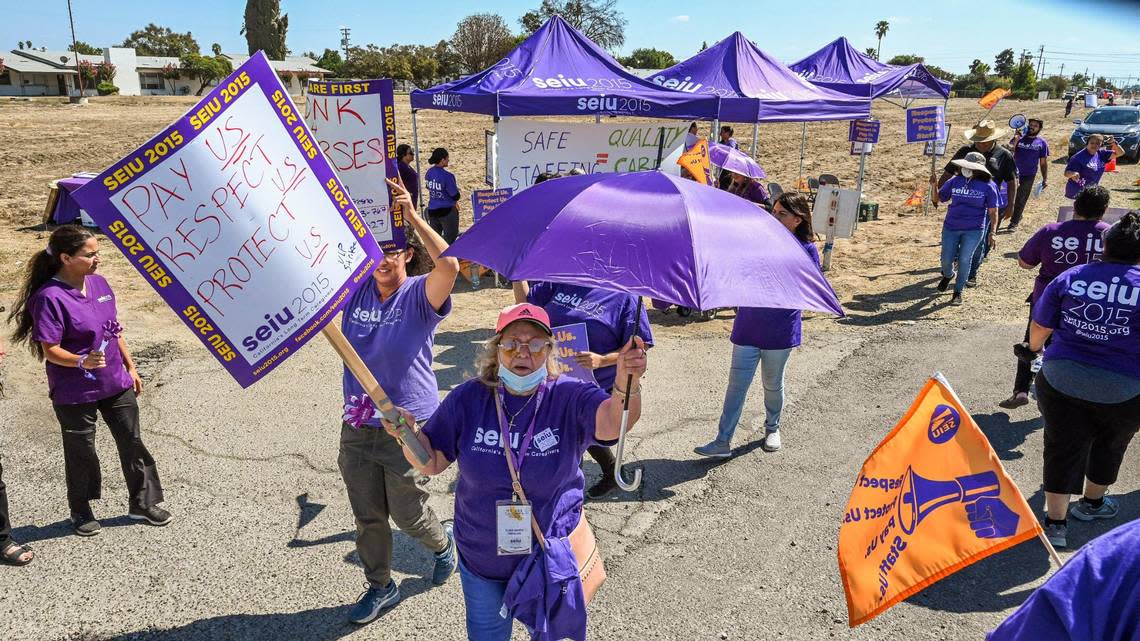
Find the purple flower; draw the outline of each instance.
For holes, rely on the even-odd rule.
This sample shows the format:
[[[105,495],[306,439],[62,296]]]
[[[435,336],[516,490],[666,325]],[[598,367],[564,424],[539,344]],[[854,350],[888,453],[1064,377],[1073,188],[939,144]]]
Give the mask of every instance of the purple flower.
[[[375,415],[375,407],[370,397],[366,395],[359,397],[354,395],[350,397],[349,402],[345,404],[342,420],[354,428],[359,429],[364,422]]]

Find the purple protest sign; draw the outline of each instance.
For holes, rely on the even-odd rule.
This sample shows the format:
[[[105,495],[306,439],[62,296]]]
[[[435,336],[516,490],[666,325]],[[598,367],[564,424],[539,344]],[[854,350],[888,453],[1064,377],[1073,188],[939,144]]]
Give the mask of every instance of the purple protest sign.
[[[477,190],[473,191],[471,197],[473,217],[473,221],[477,223],[485,216],[512,196],[513,192],[513,188],[501,188],[492,190]]]
[[[596,383],[592,371],[582,366],[573,358],[576,353],[589,352],[589,342],[585,323],[576,323],[552,328],[552,334],[558,345],[558,351],[556,357],[559,367],[559,373],[587,382]]]
[[[944,136],[945,127],[943,105],[933,105],[932,106],[909,108],[906,113],[906,134],[908,143],[938,140]]]
[[[333,318],[357,287],[373,270],[381,251],[264,54],[259,52],[223,81],[183,117],[73,194],[130,262],[243,387],[251,385],[298,350]]]
[[[869,143],[874,144],[878,142],[880,130],[880,122],[875,120],[854,120],[850,122],[849,133],[849,142],[858,143]]]
[[[406,239],[401,212],[390,209],[390,194],[384,178],[398,180],[393,88],[391,79],[347,82],[309,81],[306,103],[305,122],[348,190],[352,200],[382,249],[388,250],[406,247]]]

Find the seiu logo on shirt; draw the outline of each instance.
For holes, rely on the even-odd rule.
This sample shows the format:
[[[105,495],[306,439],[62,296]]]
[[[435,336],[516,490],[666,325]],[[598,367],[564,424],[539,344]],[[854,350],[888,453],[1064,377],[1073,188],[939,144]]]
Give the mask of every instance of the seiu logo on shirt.
[[[1105,343],[1109,343],[1116,337],[1131,336],[1132,316],[1140,299],[1140,287],[1121,284],[1121,277],[1112,277],[1110,282],[1099,280],[1075,280],[1071,282],[1067,293],[1077,299],[1072,306],[1065,309],[1062,318],[1063,323],[1072,328],[1075,334],[1089,340]]]
[[[1094,171],[1098,170],[1100,167],[1099,159],[1094,156],[1089,161],[1086,165],[1087,168]]]
[[[444,188],[442,183],[434,179],[430,179],[426,181],[428,189],[438,192],[442,192]]]
[[[382,310],[371,310],[358,307],[352,310],[351,318],[354,323],[366,326],[370,329],[396,324],[401,320],[402,314],[402,308],[396,307],[385,312]]]
[[[105,294],[107,295],[100,296],[97,300],[97,302],[102,303],[104,303],[112,300],[113,296],[110,294]]]
[[[1120,283],[1121,278],[1117,276],[1112,278],[1109,283],[1099,280],[1088,281],[1082,280],[1075,280],[1070,283],[1068,293],[1075,297],[1083,297],[1093,301],[1102,301],[1135,307],[1140,300],[1140,287]]]
[[[981,191],[969,188],[968,186],[963,186],[961,187],[956,187],[952,189],[952,194],[959,197],[977,199],[984,199],[985,193]]]
[[[476,428],[472,450],[501,454],[502,443],[501,434],[498,429],[493,429]],[[548,428],[532,437],[532,447],[528,448],[527,456],[545,456],[559,452],[557,445],[560,439]],[[517,453],[520,443],[520,436],[519,432],[512,432],[510,447]]]
[[[571,308],[596,317],[605,314],[605,306],[593,301],[586,300],[576,295],[565,293],[559,293],[554,296],[554,301],[566,307]]]

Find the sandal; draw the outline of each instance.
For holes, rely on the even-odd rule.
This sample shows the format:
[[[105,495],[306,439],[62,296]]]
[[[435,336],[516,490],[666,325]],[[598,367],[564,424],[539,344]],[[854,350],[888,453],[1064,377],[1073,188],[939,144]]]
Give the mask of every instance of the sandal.
[[[27,545],[22,545],[14,542],[10,542],[0,553],[0,559],[5,563],[16,566],[24,566],[30,563],[35,558],[35,554],[31,547]],[[20,558],[27,554],[32,554],[25,561]]]

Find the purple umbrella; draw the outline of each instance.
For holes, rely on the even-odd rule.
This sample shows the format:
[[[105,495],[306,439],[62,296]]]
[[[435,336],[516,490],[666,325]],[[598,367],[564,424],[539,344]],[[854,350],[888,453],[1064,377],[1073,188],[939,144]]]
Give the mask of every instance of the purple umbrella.
[[[721,190],[658,171],[571,176],[543,182],[513,196],[464,233],[443,255],[464,258],[494,269],[512,280],[541,280],[621,291],[640,296],[645,296],[700,310],[737,306],[814,310],[843,316],[842,308],[831,286],[797,240],[774,217],[745,200]],[[614,480],[628,492],[640,484],[641,469],[635,471],[633,482],[625,482],[621,472],[628,413],[628,395],[618,440]]]
[[[733,147],[719,143],[715,143],[710,148],[709,154],[711,163],[725,170],[755,179],[765,178],[766,174],[762,167],[754,160],[746,154]]]

